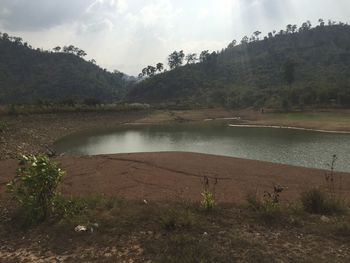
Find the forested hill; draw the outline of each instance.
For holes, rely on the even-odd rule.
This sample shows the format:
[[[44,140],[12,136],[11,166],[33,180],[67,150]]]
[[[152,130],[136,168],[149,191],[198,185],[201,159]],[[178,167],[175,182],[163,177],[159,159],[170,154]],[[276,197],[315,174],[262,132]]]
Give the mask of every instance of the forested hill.
[[[310,22],[306,22],[298,30],[297,26],[288,25],[286,30],[270,33],[262,39],[259,31],[255,32],[251,38],[244,37],[238,46],[235,40],[226,48],[219,52],[209,53],[203,50],[198,63],[196,54],[184,55],[182,51],[172,53],[168,59],[172,70],[150,76],[138,84],[127,96],[130,101],[161,103],[220,105],[231,107],[263,106],[288,108],[310,105],[320,106],[327,105],[350,106],[350,26],[343,23],[335,23],[330,21],[327,26],[321,19],[319,25],[313,28]],[[188,63],[182,67],[184,57]],[[148,72],[146,67],[144,74]]]
[[[62,48],[56,47],[53,52],[34,49],[20,38],[16,37],[10,37],[8,34],[4,33],[0,35],[0,104],[21,103],[36,103],[41,101],[54,102],[64,102],[62,101],[80,102],[91,99],[105,101],[118,100],[125,94],[125,90],[128,83],[124,74],[117,72],[111,73],[95,65],[95,60],[87,61],[82,58],[87,54],[84,51],[72,46]]]

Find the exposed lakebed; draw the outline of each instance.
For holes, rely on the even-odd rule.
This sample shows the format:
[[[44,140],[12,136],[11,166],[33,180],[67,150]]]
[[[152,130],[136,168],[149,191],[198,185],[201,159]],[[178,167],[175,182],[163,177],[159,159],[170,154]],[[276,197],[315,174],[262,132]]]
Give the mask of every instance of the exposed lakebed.
[[[196,152],[266,161],[308,167],[325,169],[331,160],[333,154],[337,154],[336,170],[350,172],[350,134],[323,133],[310,131],[284,129],[241,127],[230,127],[228,122],[218,122],[212,121],[203,123],[191,124],[151,125],[124,125],[111,129],[97,129],[71,135],[63,138],[56,142],[54,146],[56,151],[70,155],[91,155],[121,153],[144,152],[177,151]]]

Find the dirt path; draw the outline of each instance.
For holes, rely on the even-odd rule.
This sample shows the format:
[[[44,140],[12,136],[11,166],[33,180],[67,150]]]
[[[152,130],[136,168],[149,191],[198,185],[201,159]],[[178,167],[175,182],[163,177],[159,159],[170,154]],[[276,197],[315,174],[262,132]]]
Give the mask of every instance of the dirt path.
[[[239,203],[244,201],[248,193],[271,191],[273,185],[277,184],[287,188],[282,195],[284,200],[291,201],[299,197],[299,193],[308,187],[322,185],[324,181],[324,171],[316,169],[311,169],[251,160],[193,153],[170,152],[162,153],[146,153],[72,157],[62,157],[58,158],[67,173],[60,190],[66,195],[87,195],[95,193],[104,193],[110,195],[115,195],[138,200],[198,200],[202,191],[203,176],[208,176],[213,187],[216,177],[219,181],[215,187],[217,201]],[[1,192],[3,192],[5,183],[15,175],[16,163],[12,160],[2,160],[0,164],[0,178]],[[350,174],[338,172],[337,176],[342,176],[342,189],[347,197],[350,197]]]

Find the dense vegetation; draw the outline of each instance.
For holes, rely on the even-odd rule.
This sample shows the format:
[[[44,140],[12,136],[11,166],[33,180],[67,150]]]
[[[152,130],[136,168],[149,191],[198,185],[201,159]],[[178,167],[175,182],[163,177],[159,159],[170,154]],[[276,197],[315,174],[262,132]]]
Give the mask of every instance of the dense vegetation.
[[[71,45],[62,48],[55,47],[52,52],[39,49],[34,49],[19,37],[12,37],[5,33],[0,34],[0,104],[21,103],[54,102],[61,102],[70,103],[88,101],[115,101],[120,99],[124,95],[129,84],[128,77],[117,71],[113,73],[107,71],[96,65],[94,60],[87,61],[82,58],[86,55],[85,51]]]
[[[259,31],[254,32],[252,37],[244,37],[238,46],[235,40],[226,48],[219,52],[202,51],[198,60],[196,54],[189,54],[185,56],[182,51],[172,53],[168,58],[170,70],[156,75],[156,67],[149,67],[144,69],[140,77],[148,76],[133,89],[128,95],[128,100],[141,102],[210,105],[215,106],[219,105],[236,108],[253,106],[257,108],[262,107],[283,108],[287,110],[292,107],[302,109],[306,106],[350,106],[350,25],[329,21],[327,25],[321,18],[317,27],[312,27],[310,21],[306,22],[299,28],[295,25],[288,25],[285,30],[271,32],[261,40]],[[182,67],[184,59],[188,62]]]

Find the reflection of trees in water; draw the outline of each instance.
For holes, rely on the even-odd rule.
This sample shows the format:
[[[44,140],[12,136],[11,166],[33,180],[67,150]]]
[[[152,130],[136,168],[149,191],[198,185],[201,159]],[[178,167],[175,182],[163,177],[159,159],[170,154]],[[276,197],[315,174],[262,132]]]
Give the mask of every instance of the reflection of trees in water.
[[[334,154],[339,155],[338,169],[350,171],[350,165],[345,159],[349,154],[350,135],[327,134],[302,131],[261,128],[236,128],[230,127],[226,125],[207,124],[203,125],[191,124],[171,125],[143,126],[124,128],[107,133],[96,132],[86,135],[72,136],[63,139],[56,144],[58,152],[67,152],[73,154],[96,154],[128,152],[170,151],[174,150],[199,152],[239,157],[283,163],[320,168],[325,168],[324,163]]]

